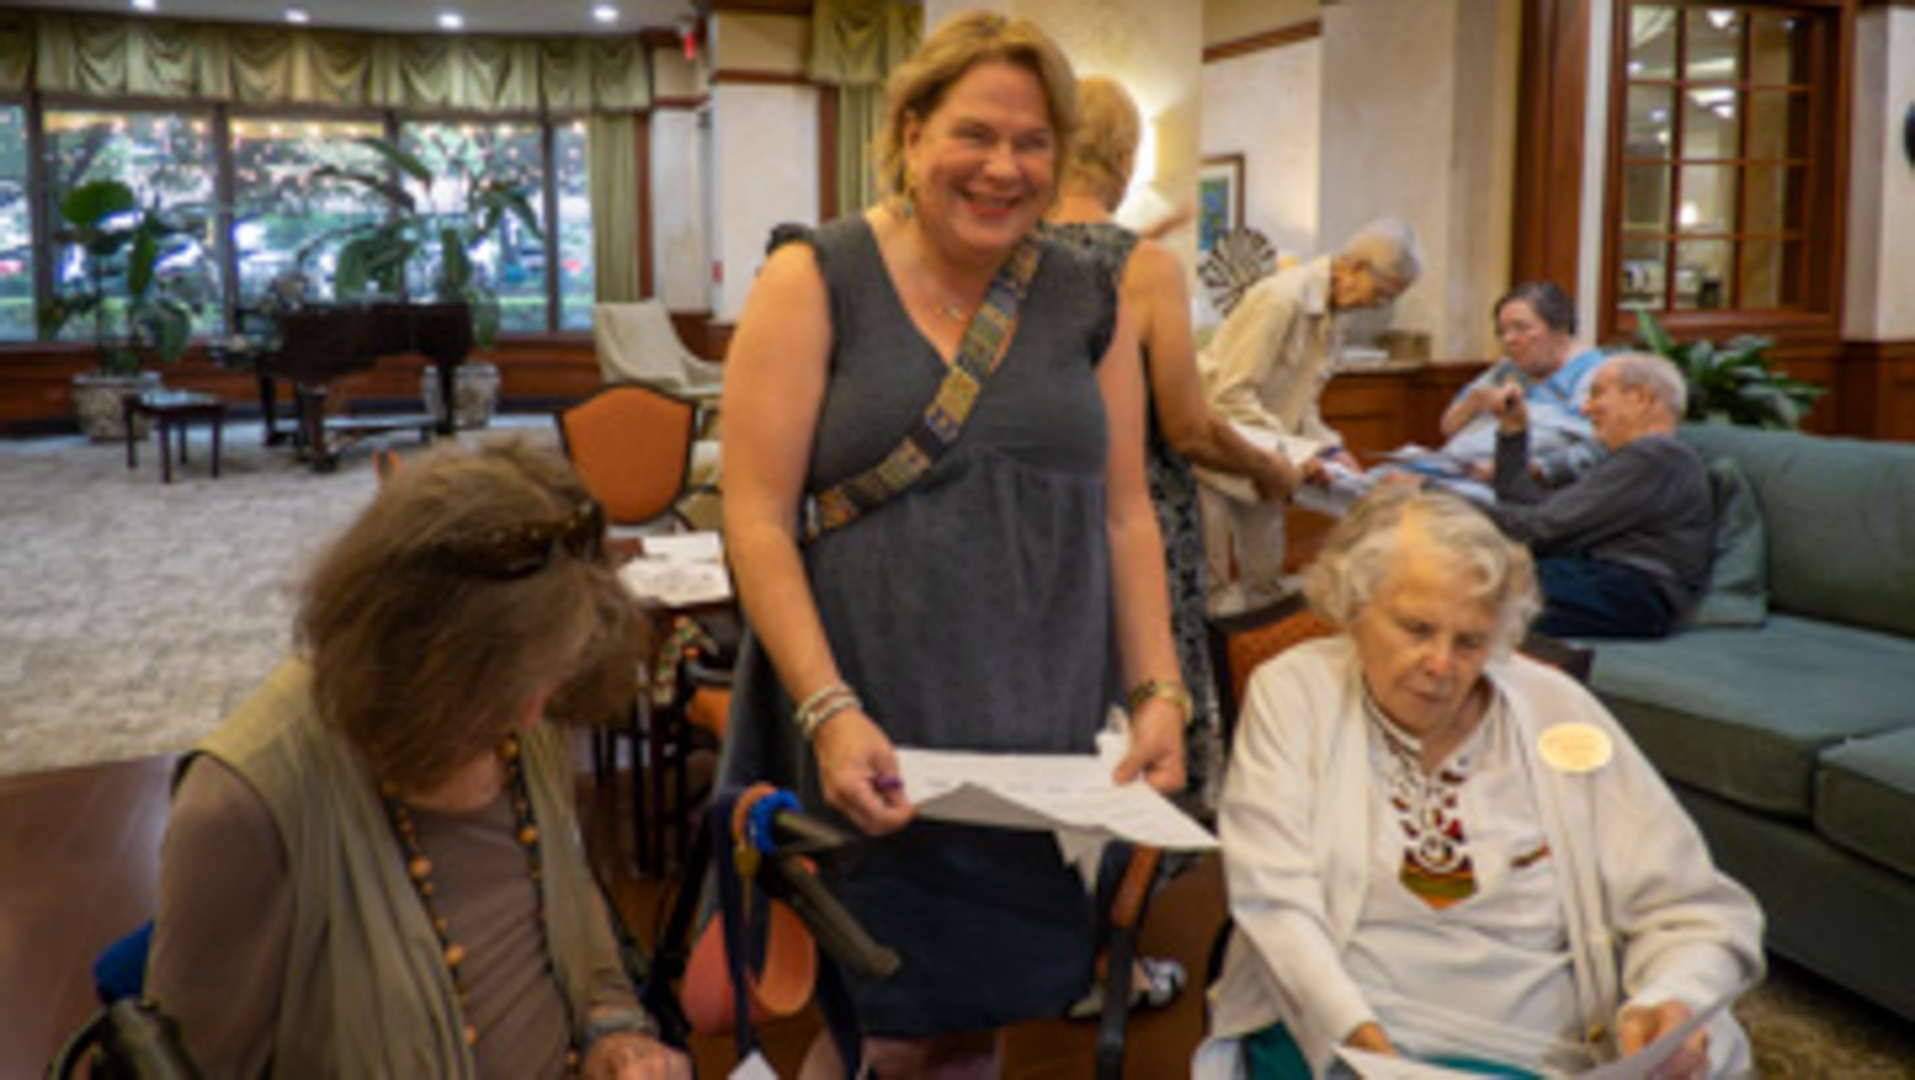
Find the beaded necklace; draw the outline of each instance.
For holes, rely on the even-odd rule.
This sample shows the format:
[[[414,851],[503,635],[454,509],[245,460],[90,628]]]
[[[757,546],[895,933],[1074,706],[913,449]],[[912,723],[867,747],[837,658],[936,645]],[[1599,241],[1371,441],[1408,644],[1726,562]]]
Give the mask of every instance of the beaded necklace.
[[[381,784],[381,795],[390,821],[405,858],[407,876],[419,898],[438,941],[463,1016],[469,1009],[468,992],[461,972],[469,950],[454,938],[448,920],[438,911],[432,861],[423,850],[412,810],[399,799],[398,787],[388,782]],[[509,733],[496,752],[506,772],[506,787],[515,818],[514,836],[525,853],[536,900],[535,915],[543,936],[545,924],[540,865],[540,834],[523,771],[518,735]],[[467,1021],[462,1032],[467,1045],[475,1046],[480,1035],[476,1027]],[[578,1067],[577,1049],[567,1049],[567,1068]]]

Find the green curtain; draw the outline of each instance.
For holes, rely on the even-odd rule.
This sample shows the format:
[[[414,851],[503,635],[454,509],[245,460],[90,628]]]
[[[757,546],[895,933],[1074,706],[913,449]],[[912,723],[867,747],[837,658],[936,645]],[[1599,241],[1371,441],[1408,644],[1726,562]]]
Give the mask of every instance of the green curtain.
[[[841,214],[856,213],[876,203],[881,195],[873,155],[876,138],[883,121],[884,90],[881,86],[846,86],[838,88],[836,157],[837,205]]]
[[[625,302],[641,300],[640,246],[644,241],[640,227],[638,159],[638,117],[632,113],[593,115],[587,133],[589,188],[592,218],[595,295],[597,302]]]
[[[493,113],[556,111],[632,112],[650,107],[650,55],[637,37],[505,39],[486,37],[406,36],[43,12],[0,12],[0,92],[36,90],[106,98],[140,97],[238,103],[483,111]]]
[[[852,214],[874,203],[880,194],[871,149],[883,119],[884,85],[891,71],[915,50],[922,33],[922,6],[912,0],[816,0],[813,6],[811,44],[808,73],[812,81],[837,87],[837,203],[840,214]]]

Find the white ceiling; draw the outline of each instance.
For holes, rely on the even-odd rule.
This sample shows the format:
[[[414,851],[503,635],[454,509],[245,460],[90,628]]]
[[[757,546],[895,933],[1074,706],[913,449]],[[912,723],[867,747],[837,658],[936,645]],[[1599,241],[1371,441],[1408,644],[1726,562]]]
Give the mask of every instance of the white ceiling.
[[[195,20],[285,24],[285,10],[298,7],[310,14],[310,26],[410,32],[440,32],[436,19],[441,11],[456,11],[464,16],[466,32],[485,34],[574,34],[627,33],[649,28],[674,28],[680,18],[694,13],[692,0],[158,0],[156,16]],[[136,16],[128,0],[0,0],[0,6],[118,13]],[[607,3],[619,10],[618,22],[608,26],[595,22],[591,11],[597,3]]]

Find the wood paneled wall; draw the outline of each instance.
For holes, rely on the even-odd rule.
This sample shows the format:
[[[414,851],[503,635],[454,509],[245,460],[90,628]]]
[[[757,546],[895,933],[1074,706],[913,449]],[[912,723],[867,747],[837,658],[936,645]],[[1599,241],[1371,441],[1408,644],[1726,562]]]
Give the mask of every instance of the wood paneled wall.
[[[74,432],[70,378],[94,367],[94,352],[88,345],[60,344],[0,347],[0,438]],[[508,337],[483,357],[500,367],[502,405],[538,407],[591,394],[601,382],[590,334]],[[427,362],[415,355],[384,358],[371,370],[337,379],[331,390],[340,408],[373,402],[383,407],[420,401],[420,379]],[[239,412],[258,408],[257,381],[247,372],[219,366],[195,348],[179,364],[162,369],[167,386],[218,394]],[[707,359],[722,360],[731,327],[716,325],[703,313],[673,313],[675,327],[686,346]],[[282,400],[290,401],[288,390],[281,389]]]

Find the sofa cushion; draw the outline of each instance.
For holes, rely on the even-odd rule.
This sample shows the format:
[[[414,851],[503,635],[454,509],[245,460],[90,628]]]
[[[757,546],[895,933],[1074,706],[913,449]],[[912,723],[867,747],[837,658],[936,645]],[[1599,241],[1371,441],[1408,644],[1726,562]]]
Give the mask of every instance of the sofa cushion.
[[[1656,641],[1602,641],[1598,645],[1590,683],[1665,775],[1742,805],[1803,818],[1811,816],[1814,778],[1821,750],[1844,740],[1901,729],[1910,723],[1915,694],[1915,640],[1785,615],[1774,610],[1761,628],[1693,629]]]
[[[1761,508],[1753,488],[1731,457],[1723,456],[1710,461],[1708,466],[1715,517],[1715,532],[1710,573],[1704,594],[1689,621],[1689,626],[1760,626],[1768,615],[1767,542]]]
[[[1731,456],[1754,486],[1763,509],[1767,535],[1770,609],[1906,635],[1915,635],[1915,445],[1864,441],[1715,425],[1685,425],[1681,435],[1707,458]]]
[[[1817,779],[1816,826],[1827,838],[1900,873],[1915,877],[1915,786],[1915,702],[1909,702],[1908,728],[1894,733],[1850,741],[1825,752]]]

